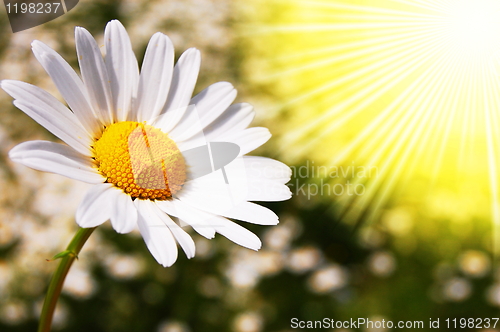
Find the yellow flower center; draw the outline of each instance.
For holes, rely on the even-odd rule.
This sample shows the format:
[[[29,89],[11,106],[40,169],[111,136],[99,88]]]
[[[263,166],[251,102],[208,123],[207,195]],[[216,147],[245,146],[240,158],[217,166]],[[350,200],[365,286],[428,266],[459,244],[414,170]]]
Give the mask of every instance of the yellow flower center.
[[[175,142],[169,138],[167,134],[158,129],[151,126],[136,122],[127,121],[112,124],[104,130],[103,134],[94,144],[95,161],[100,172],[108,181],[134,198],[156,200],[166,200],[180,190],[186,179],[186,167],[184,159]]]

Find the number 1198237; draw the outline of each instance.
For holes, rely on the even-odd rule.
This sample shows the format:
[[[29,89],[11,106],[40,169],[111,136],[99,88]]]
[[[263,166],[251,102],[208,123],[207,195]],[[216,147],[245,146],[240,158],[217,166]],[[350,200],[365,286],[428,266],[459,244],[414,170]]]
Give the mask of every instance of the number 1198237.
[[[16,3],[12,4],[7,2],[6,7],[8,14],[16,14],[20,13],[25,14],[25,13],[36,14],[43,14],[58,13],[58,11],[62,12],[63,10],[60,2],[50,3],[20,3]]]

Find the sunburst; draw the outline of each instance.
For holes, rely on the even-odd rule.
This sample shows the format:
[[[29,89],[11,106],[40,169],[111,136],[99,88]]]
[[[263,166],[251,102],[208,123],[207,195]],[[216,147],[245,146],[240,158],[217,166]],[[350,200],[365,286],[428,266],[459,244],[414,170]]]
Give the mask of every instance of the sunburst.
[[[499,60],[500,56],[500,0],[391,0],[353,1],[326,0],[308,1],[253,1],[255,11],[247,11],[250,23],[243,26],[246,39],[255,51],[248,59],[249,76],[258,84],[272,84],[272,89],[285,103],[279,107],[288,111],[280,125],[283,156],[296,160],[307,157],[329,166],[353,164],[378,167],[378,175],[370,179],[349,179],[367,186],[362,196],[346,195],[336,199],[346,220],[375,220],[390,201],[397,201],[398,195],[419,197],[421,205],[436,188],[445,188],[459,197],[456,209],[470,215],[486,213],[497,227],[495,244],[500,242],[500,210],[498,173],[500,138],[499,118],[500,96]],[[484,199],[474,207],[463,201],[477,202],[478,195]]]

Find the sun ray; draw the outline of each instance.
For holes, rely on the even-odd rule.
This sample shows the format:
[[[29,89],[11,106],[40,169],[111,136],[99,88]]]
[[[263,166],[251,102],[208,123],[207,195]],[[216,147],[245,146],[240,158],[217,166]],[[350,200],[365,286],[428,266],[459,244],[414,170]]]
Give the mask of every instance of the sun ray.
[[[420,153],[423,147],[428,145],[431,131],[431,129],[424,133],[423,132],[426,127],[432,127],[440,113],[435,112],[431,113],[434,108],[432,104],[440,103],[438,99],[445,88],[442,81],[446,79],[442,74],[440,80],[430,85],[426,85],[425,90],[421,92],[430,97],[422,101],[423,105],[417,105],[420,109],[424,110],[423,118],[418,121],[415,118],[411,119],[411,124],[400,129],[409,132],[404,138],[400,140],[398,145],[391,150],[391,156],[384,161],[387,167],[393,166],[393,170],[388,174],[388,178],[380,185],[380,191],[374,200],[373,206],[371,207],[372,211],[378,212],[383,205],[387,200],[394,189],[397,181],[401,179],[401,173],[408,169],[407,164],[411,154],[415,153],[414,157],[419,156],[419,150],[415,151],[414,149],[420,142]],[[370,221],[378,215],[369,215],[367,219]],[[451,64],[446,68],[441,71],[449,71]],[[437,90],[433,93],[428,93],[435,89]],[[361,205],[361,211],[366,207]],[[415,133],[410,132],[414,129]],[[447,59],[443,59],[443,62]]]
[[[298,128],[298,132],[293,131],[286,136],[284,140],[294,144],[294,140],[291,137],[295,136],[297,140],[308,133],[304,131],[306,128],[310,130],[317,128],[317,124],[326,121],[331,120],[332,116],[336,115],[351,107],[356,102],[368,96],[368,99],[363,102],[360,106],[348,111],[346,116],[351,118],[365,109],[366,105],[378,98],[384,93],[398,83],[399,83],[398,76],[403,77],[402,75],[416,65],[422,59],[416,55],[424,57],[427,53],[426,51],[434,45],[426,45],[426,48],[421,48],[415,56],[415,60],[409,57],[404,57],[407,53],[399,54],[395,57],[403,56],[403,60],[397,61],[391,57],[380,63],[375,63],[374,68],[387,64],[391,64],[382,70],[376,71],[371,75],[385,76],[385,78],[376,80],[369,76],[362,79],[365,81],[375,81],[375,83],[362,90],[359,91],[348,99],[331,109],[323,113],[318,119],[314,119],[312,123]],[[346,120],[342,121],[334,121],[330,126],[323,130],[302,146],[305,151],[314,145],[328,133],[343,125]],[[386,82],[393,78],[396,79],[391,83]],[[376,93],[374,90],[381,87]],[[437,45],[439,41],[434,42]],[[390,115],[387,111],[385,114]]]
[[[494,252],[497,257],[500,253],[500,200],[498,176],[498,157],[499,139],[498,114],[493,111],[490,107],[499,103],[498,94],[489,86],[484,91],[485,109],[485,124],[487,140],[488,158],[488,168],[490,181],[489,181],[492,198],[491,210],[494,227]],[[497,75],[494,79],[496,85],[500,83]],[[491,75],[491,71],[486,72],[482,75]]]
[[[376,212],[393,188],[395,179],[399,178],[399,174],[408,157],[408,153],[412,151],[411,147],[415,145],[418,139],[422,139],[420,133],[424,126],[429,124],[428,118],[432,116],[431,109],[424,104],[432,103],[437,95],[437,91],[431,94],[431,98],[417,100],[419,95],[426,94],[429,96],[429,92],[434,90],[441,82],[437,81],[429,85],[427,80],[422,80],[417,86],[415,90],[411,89],[410,97],[404,102],[411,103],[415,100],[417,101],[407,109],[405,106],[404,119],[398,121],[397,129],[393,130],[390,136],[382,136],[383,143],[377,150],[369,162],[371,164],[378,164],[382,163],[382,173],[389,178],[377,178],[365,196],[356,202],[354,211],[363,211],[370,201],[374,198],[374,206],[372,207]],[[429,79],[438,74],[433,72],[435,68],[444,63],[447,58],[443,58],[441,61],[436,63],[434,67],[429,68],[427,78]],[[406,148],[402,155],[398,155],[400,151],[404,147],[408,139],[410,148]],[[392,166],[396,169],[391,173],[384,171],[384,168],[389,168]],[[395,137],[399,137],[396,144],[391,148],[390,147],[395,140]],[[373,196],[382,188],[382,192],[376,197]],[[421,109],[422,113],[415,112],[416,109]],[[440,71],[444,71],[449,68],[440,68]],[[423,103],[423,108],[419,105]],[[413,131],[418,132],[413,135]],[[442,75],[440,80],[444,79]],[[368,220],[374,217],[370,216]]]
[[[344,166],[356,163],[379,168],[376,178],[336,178],[331,181],[339,184],[348,181],[365,186],[366,190],[362,196],[344,195],[336,198],[336,209],[347,221],[374,220],[391,204],[402,204],[404,197],[413,197],[425,207],[429,198],[444,192],[453,192],[458,199],[466,199],[468,188],[475,188],[477,194],[490,199],[489,212],[480,206],[466,210],[464,214],[494,221],[497,235],[495,242],[500,244],[500,198],[498,173],[500,161],[500,115],[500,2],[493,0],[364,0],[267,1],[253,0],[261,12],[241,27],[247,31],[243,35],[257,51],[251,59],[260,58],[261,69],[249,72],[253,83],[273,87],[273,92],[280,98],[287,115],[276,129],[281,154],[291,162],[302,160],[306,157],[329,166]],[[419,195],[412,192],[411,183],[427,183]]]

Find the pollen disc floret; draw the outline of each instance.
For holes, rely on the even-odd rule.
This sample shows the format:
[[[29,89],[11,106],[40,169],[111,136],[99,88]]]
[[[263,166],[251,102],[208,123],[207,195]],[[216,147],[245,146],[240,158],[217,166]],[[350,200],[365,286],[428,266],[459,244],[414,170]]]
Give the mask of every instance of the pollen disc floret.
[[[108,181],[134,198],[156,200],[166,200],[180,190],[186,179],[186,167],[184,159],[176,144],[167,134],[156,128],[139,122],[126,121],[112,124],[105,129],[102,135],[94,144],[95,161],[100,172]]]

